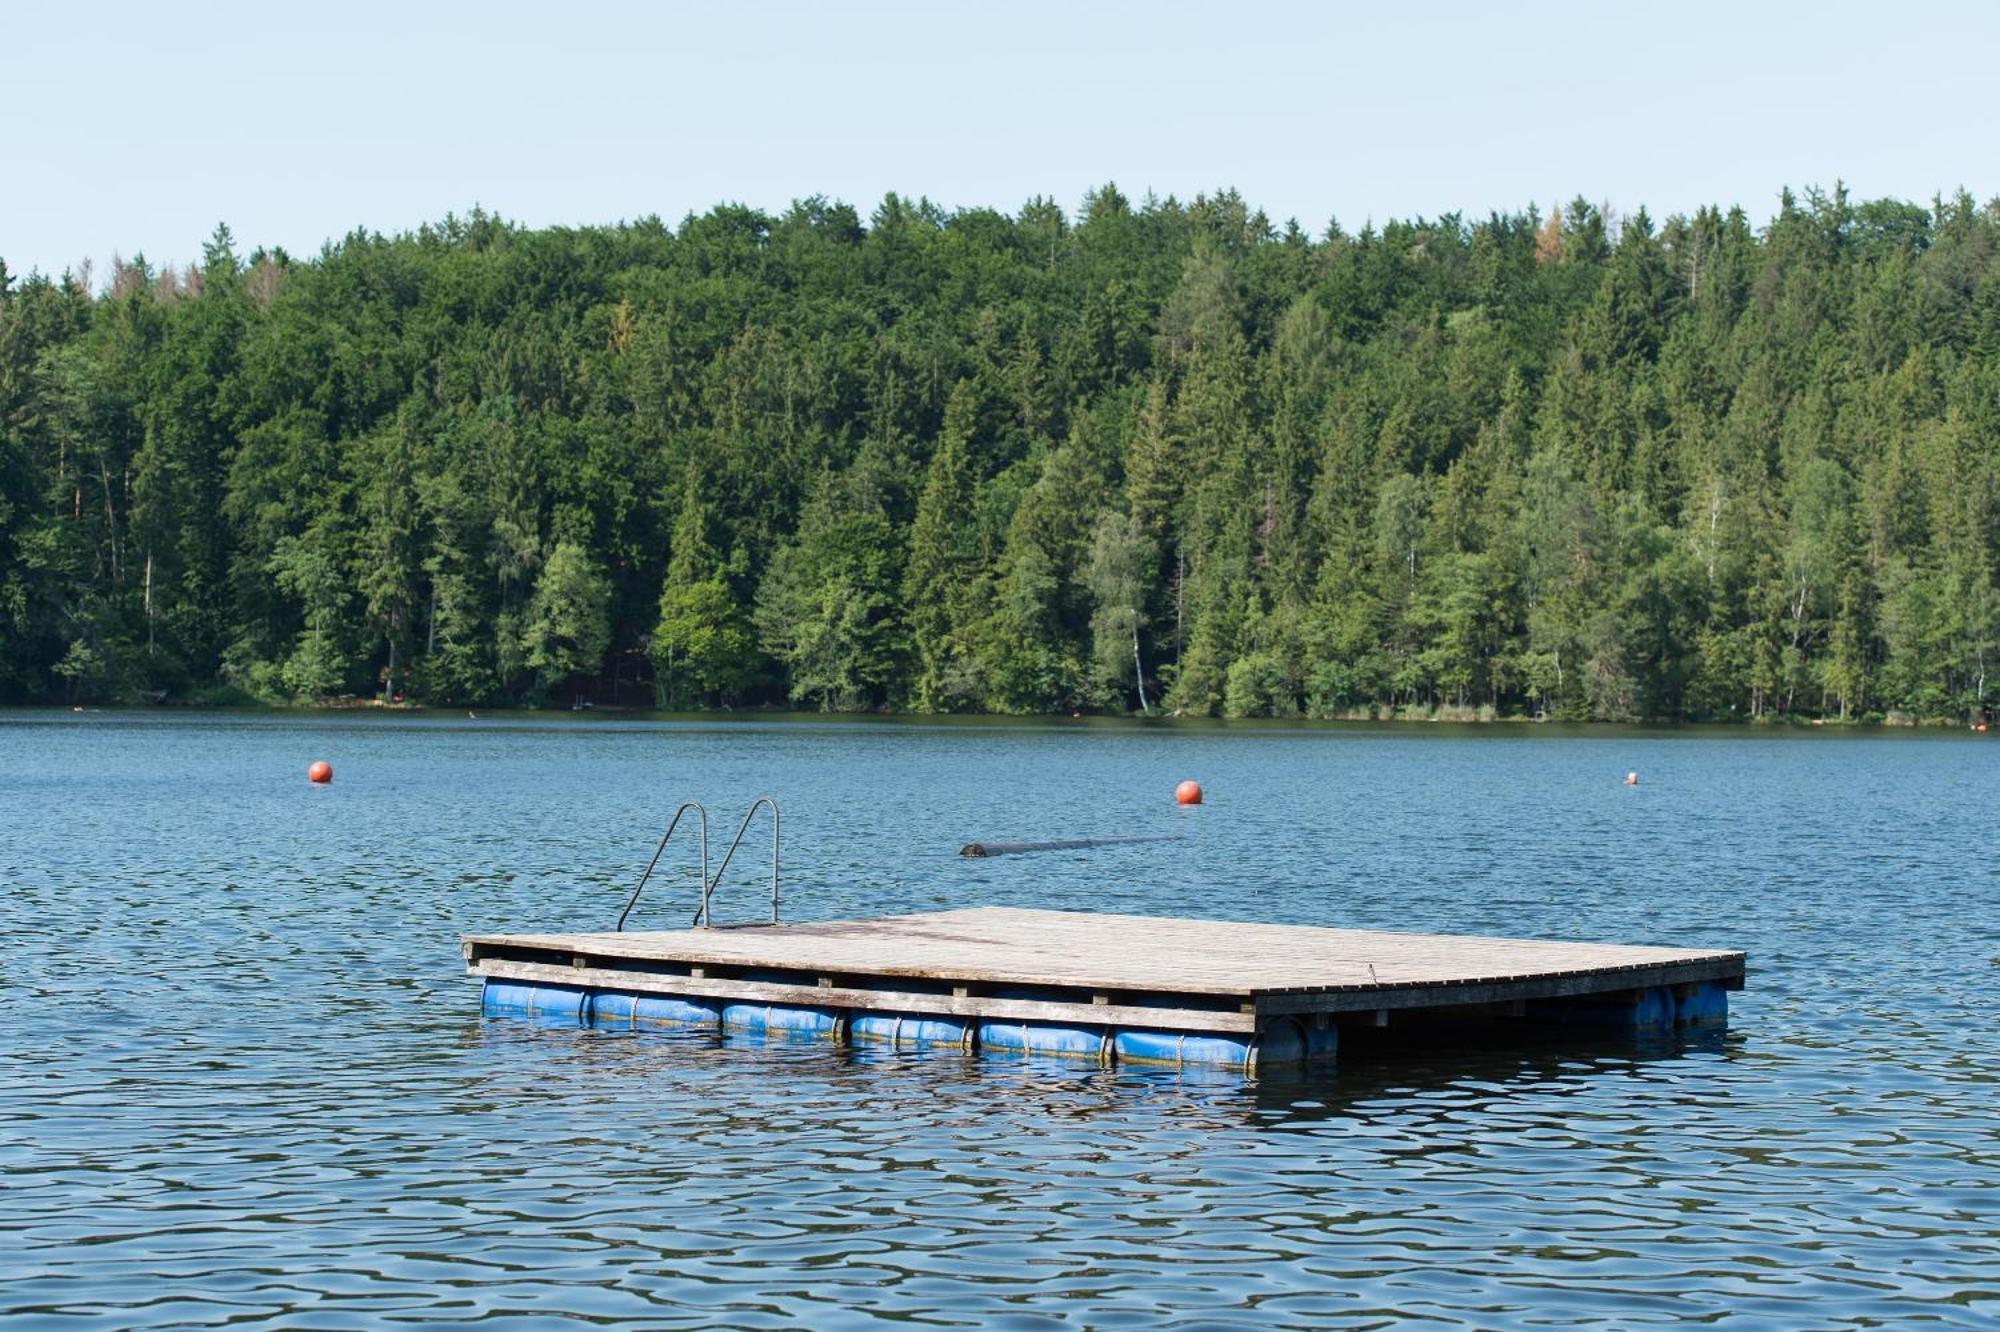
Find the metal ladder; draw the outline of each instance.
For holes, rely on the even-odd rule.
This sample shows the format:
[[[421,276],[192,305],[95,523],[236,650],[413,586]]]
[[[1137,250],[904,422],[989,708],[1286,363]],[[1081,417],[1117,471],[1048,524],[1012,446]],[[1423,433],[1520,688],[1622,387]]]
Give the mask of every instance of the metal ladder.
[[[768,805],[772,820],[771,925],[780,925],[780,841],[781,819],[779,807],[773,797],[759,796],[749,808],[735,837],[713,876],[708,873],[708,817],[704,805],[692,800],[683,801],[675,810],[646,868],[627,901],[613,929],[622,932],[629,917],[653,871],[687,810],[692,809],[698,813],[700,834],[698,876],[699,903],[691,924],[695,928],[712,928],[711,901],[713,892],[747,832],[759,808]]]

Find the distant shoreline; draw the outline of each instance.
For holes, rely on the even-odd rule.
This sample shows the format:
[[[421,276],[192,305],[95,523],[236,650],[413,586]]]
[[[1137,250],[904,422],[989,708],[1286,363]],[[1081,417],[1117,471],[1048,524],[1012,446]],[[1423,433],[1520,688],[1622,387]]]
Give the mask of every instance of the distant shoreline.
[[[1346,727],[1600,729],[1886,732],[1975,730],[1967,720],[1954,718],[1917,718],[1897,713],[1846,719],[1793,716],[1682,719],[1664,718],[1600,719],[1495,714],[1488,710],[1445,710],[1422,716],[1405,710],[1374,715],[1222,717],[1173,714],[1057,713],[818,711],[763,707],[675,711],[620,705],[545,708],[399,703],[360,699],[282,704],[258,702],[219,703],[191,700],[79,705],[47,703],[0,704],[0,717],[31,712],[138,715],[310,716],[338,714],[393,715],[432,720],[554,720],[562,718],[676,722],[766,722],[940,725],[946,727],[1002,727],[1048,723],[1202,729],[1302,727],[1333,730]]]

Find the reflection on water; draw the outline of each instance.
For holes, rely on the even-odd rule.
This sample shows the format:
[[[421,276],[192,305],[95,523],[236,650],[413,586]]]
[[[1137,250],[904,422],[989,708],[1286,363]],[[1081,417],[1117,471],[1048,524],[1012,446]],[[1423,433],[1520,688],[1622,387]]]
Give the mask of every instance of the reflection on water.
[[[0,1317],[73,1326],[651,1323],[839,1327],[884,1318],[950,1326],[1383,1326],[1989,1324],[2000,1305],[2000,1027],[1991,993],[2000,952],[2000,885],[1974,816],[2000,797],[2000,752],[1968,739],[1340,730],[641,724],[27,714],[0,718],[0,1114]],[[671,800],[686,792],[738,811],[766,787],[786,802],[788,900],[799,918],[996,903],[1748,947],[1754,970],[1728,1030],[1639,1040],[1351,1039],[1338,1069],[1257,1079],[995,1057],[480,1020],[454,946],[460,929],[599,927],[617,910]],[[1197,833],[1185,842],[968,863],[950,854],[971,838],[1166,831]],[[309,758],[333,758],[337,783],[316,792],[302,778]],[[1198,775],[1210,804],[1178,811],[1171,787]],[[693,885],[667,880],[655,916],[677,917]],[[718,907],[755,911],[754,871]]]

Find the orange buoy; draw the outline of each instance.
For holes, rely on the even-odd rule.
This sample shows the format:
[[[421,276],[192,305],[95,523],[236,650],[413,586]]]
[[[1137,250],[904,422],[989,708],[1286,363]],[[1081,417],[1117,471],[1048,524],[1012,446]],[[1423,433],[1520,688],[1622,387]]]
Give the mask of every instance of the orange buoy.
[[[1179,783],[1175,792],[1175,797],[1178,804],[1185,805],[1197,805],[1203,802],[1203,792],[1201,786],[1195,781],[1189,780]]]
[[[308,769],[308,777],[311,782],[317,784],[324,784],[332,782],[333,770],[330,763],[320,760],[312,763]]]

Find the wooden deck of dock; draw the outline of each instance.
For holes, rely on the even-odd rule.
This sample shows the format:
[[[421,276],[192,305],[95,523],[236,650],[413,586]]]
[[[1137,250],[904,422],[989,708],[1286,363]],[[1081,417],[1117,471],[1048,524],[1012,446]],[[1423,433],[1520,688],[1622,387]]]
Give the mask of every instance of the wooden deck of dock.
[[[467,935],[462,944],[468,971],[487,980],[572,994],[670,995],[730,1026],[729,1010],[782,1007],[826,1015],[826,1031],[837,1036],[851,1029],[850,1014],[903,1017],[961,1023],[967,1044],[994,1042],[973,1034],[996,1024],[1021,1030],[1010,1042],[1034,1049],[1044,1027],[1065,1033],[1048,1048],[1079,1048],[1078,1032],[1101,1033],[1107,1055],[1118,1033],[1194,1034],[1241,1043],[1250,1064],[1260,1044],[1267,1059],[1329,1052],[1335,1039],[1314,1037],[1346,1020],[1385,1024],[1397,1013],[1539,1016],[1560,1020],[1630,1019],[1634,1025],[1710,1020],[1727,1009],[1723,991],[1742,987],[1746,960],[1741,952],[1356,930],[1003,908],[980,908],[815,924],[643,932]]]

